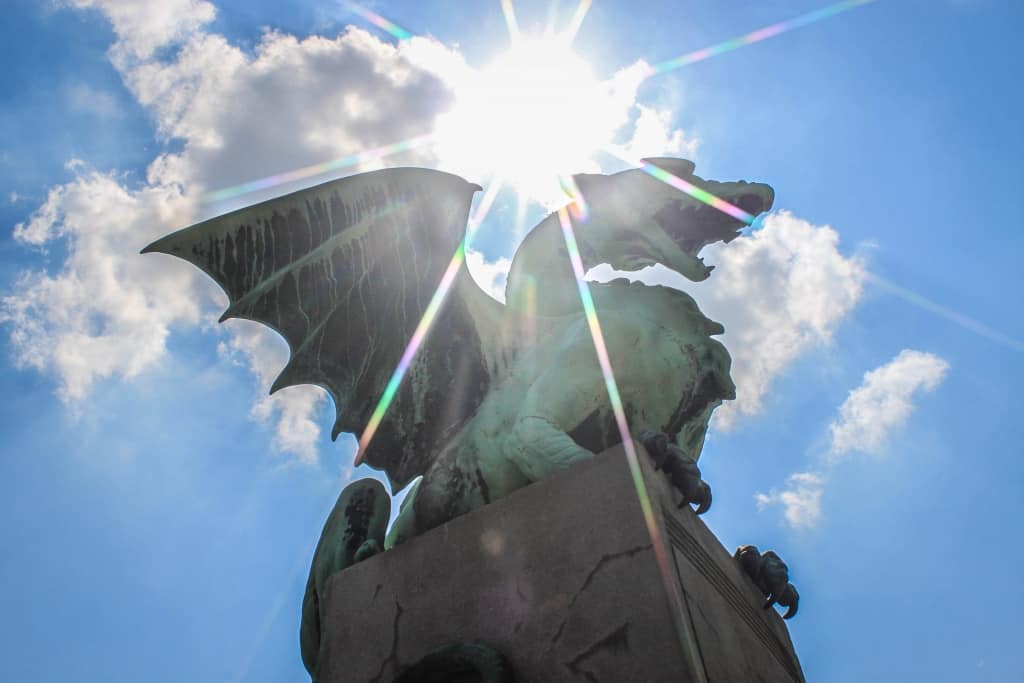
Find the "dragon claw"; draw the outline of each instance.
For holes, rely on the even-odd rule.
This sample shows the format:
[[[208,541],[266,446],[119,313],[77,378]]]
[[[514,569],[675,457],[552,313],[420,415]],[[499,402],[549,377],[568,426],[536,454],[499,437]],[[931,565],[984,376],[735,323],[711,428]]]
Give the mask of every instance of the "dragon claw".
[[[738,548],[733,556],[743,571],[766,597],[762,609],[767,609],[775,604],[788,608],[782,619],[791,619],[798,611],[799,595],[794,585],[789,582],[788,567],[775,552],[770,550],[760,554],[757,547],[748,545]]]
[[[778,599],[778,604],[788,608],[786,613],[783,615],[783,619],[790,619],[797,613],[799,600],[799,595],[794,585],[789,582]]]
[[[693,503],[697,504],[696,514],[702,514],[710,508],[712,499],[710,486],[702,480],[700,470],[695,461],[671,441],[666,434],[648,430],[641,433],[638,438],[652,459],[656,470],[664,471],[673,485],[682,495],[682,501],[678,504],[680,508]]]
[[[699,487],[702,495],[698,500],[699,500],[698,508],[696,509],[695,514],[700,515],[704,514],[710,507],[712,502],[712,496],[711,487],[705,481],[701,480],[699,483]]]

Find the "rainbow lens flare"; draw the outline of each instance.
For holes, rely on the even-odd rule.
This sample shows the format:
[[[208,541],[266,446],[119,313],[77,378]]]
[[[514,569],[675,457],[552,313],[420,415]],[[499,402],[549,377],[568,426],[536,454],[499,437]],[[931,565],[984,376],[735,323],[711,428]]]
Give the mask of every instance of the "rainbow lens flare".
[[[501,0],[501,6],[511,40],[514,43],[518,41],[520,37],[520,33],[516,17],[512,0]]]
[[[453,284],[465,259],[465,253],[480,225],[490,210],[502,184],[500,180],[495,179],[489,186],[469,223],[464,237],[450,261],[403,354],[367,424],[360,438],[354,465],[358,467],[362,462],[367,448],[389,407],[404,377],[424,340]]]
[[[572,200],[569,206],[569,209],[576,220],[580,222],[586,222],[589,216],[589,209],[584,197],[575,182],[572,176],[566,175],[559,176],[560,187]]]
[[[592,4],[592,0],[580,0],[580,1],[566,30],[563,34],[563,38],[567,44],[571,44],[578,32]]]
[[[662,74],[733,50],[771,38],[794,29],[802,27],[864,5],[870,4],[876,0],[845,0],[754,31],[749,33],[655,65],[650,67],[646,77]]]
[[[212,192],[204,196],[203,201],[208,203],[230,199],[249,193],[304,179],[309,177],[376,160],[395,154],[423,146],[432,140],[432,135],[424,135],[399,142],[298,169],[252,181]]]
[[[590,291],[568,210],[563,206],[557,212],[587,322],[620,436],[633,482],[666,593],[672,596],[675,604],[681,604],[681,597],[674,573],[669,562],[669,553],[657,522],[630,431],[599,321]],[[697,646],[692,634],[681,620],[678,631],[682,647],[695,655]],[[679,615],[673,615],[677,620]]]
[[[378,28],[388,33],[400,41],[408,40],[413,37],[413,34],[382,16],[354,2],[343,2],[344,7]]]

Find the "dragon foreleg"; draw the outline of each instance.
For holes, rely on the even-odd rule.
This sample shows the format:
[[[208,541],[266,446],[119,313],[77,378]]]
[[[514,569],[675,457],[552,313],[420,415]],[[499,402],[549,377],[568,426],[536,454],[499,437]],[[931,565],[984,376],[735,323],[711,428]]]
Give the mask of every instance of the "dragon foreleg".
[[[328,578],[333,574],[383,550],[384,534],[390,514],[390,498],[381,483],[373,479],[362,479],[351,484],[343,490],[326,521],[314,555],[304,595],[300,631],[300,643],[303,662],[313,681],[317,681],[323,607],[322,599]]]

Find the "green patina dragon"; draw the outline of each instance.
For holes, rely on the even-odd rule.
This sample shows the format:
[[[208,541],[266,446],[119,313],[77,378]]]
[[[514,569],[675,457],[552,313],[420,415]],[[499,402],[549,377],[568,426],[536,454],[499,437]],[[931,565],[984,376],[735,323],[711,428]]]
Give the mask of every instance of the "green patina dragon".
[[[485,294],[462,263],[448,295],[363,457],[371,466],[385,471],[395,491],[421,476],[384,539],[391,503],[382,485],[369,478],[346,488],[327,521],[314,559],[304,603],[301,638],[304,661],[315,679],[324,586],[331,573],[621,442],[557,214],[549,215],[529,233],[516,253],[508,276],[505,305]],[[245,318],[266,324],[286,338],[292,355],[271,390],[298,384],[316,384],[330,392],[337,410],[332,435],[363,432],[453,256],[464,239],[472,198],[479,187],[451,174],[418,168],[395,168],[351,176],[242,209],[171,234],[144,249],[179,256],[204,270],[228,293],[230,303],[222,318]],[[696,465],[713,408],[734,396],[728,352],[713,338],[723,327],[703,316],[691,296],[673,289],[619,280],[589,286],[631,432],[638,435],[687,501],[697,503],[701,513],[710,503],[710,492]],[[712,271],[698,256],[704,245],[736,238],[743,223],[636,169],[610,175],[579,174],[573,178],[588,207],[586,219],[571,218],[584,268],[607,264],[623,272],[659,263],[697,282]],[[770,209],[775,194],[767,184],[708,182],[694,175],[691,161],[659,157],[646,161],[754,215]]]

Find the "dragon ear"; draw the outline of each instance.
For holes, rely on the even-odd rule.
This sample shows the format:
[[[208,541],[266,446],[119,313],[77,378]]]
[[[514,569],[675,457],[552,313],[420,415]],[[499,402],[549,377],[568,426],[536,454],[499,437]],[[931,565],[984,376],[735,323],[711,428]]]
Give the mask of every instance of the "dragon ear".
[[[651,157],[640,160],[642,161],[651,164],[668,172],[680,177],[692,176],[695,169],[695,164],[688,160],[679,158],[665,157]]]

